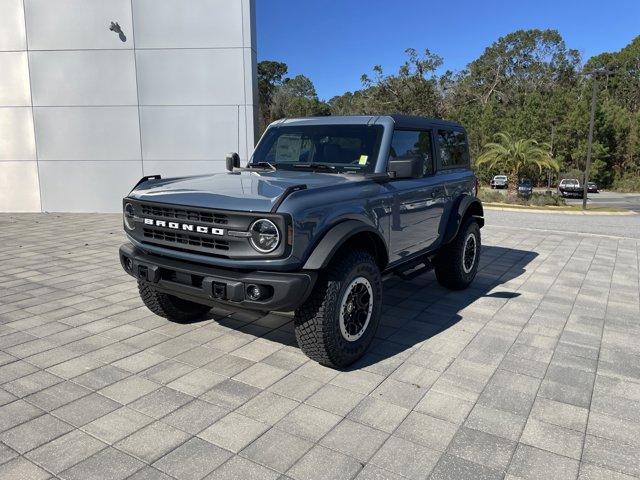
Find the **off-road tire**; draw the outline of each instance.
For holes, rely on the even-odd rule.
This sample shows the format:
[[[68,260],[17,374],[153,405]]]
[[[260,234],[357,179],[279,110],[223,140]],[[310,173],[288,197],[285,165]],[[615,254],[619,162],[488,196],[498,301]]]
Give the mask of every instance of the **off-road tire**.
[[[158,291],[148,283],[138,281],[138,287],[141,299],[148,309],[154,313],[171,321],[178,323],[187,323],[201,318],[208,313],[211,307],[186,300]]]
[[[469,217],[460,228],[457,235],[453,241],[443,247],[436,257],[434,264],[436,277],[441,286],[454,290],[461,290],[466,288],[472,282],[476,275],[480,258],[481,242],[480,228],[476,220],[472,217]],[[469,272],[465,272],[463,265],[463,261],[465,241],[470,234],[474,235],[477,249],[473,265]]]
[[[362,357],[375,335],[380,319],[382,300],[382,283],[380,271],[372,255],[364,251],[351,251],[341,255],[333,260],[325,271],[321,272],[313,291],[305,303],[296,310],[294,320],[296,339],[303,352],[312,359],[325,366],[340,369],[346,367]],[[347,287],[356,277],[365,277],[372,287],[373,308],[369,322],[360,338],[354,341],[347,341],[341,333],[339,315],[340,306]]]

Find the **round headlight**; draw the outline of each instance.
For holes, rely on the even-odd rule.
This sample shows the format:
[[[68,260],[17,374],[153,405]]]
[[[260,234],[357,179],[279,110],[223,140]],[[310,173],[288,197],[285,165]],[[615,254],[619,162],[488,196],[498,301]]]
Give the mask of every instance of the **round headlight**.
[[[128,203],[124,206],[123,216],[124,222],[125,227],[129,230],[134,230],[135,226],[134,219],[134,208],[132,204]]]
[[[267,219],[258,219],[250,226],[250,242],[253,248],[262,253],[269,253],[273,251],[278,247],[280,240],[280,234],[276,225],[271,221]]]

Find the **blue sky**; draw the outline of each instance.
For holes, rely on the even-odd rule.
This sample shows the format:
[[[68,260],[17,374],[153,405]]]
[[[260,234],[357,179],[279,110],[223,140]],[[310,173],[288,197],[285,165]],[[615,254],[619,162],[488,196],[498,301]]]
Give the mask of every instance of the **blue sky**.
[[[346,91],[360,88],[360,76],[371,71],[372,65],[379,64],[389,73],[395,72],[405,58],[404,51],[408,46],[422,51],[426,47],[445,58],[444,69],[460,70],[482,53],[485,48],[499,37],[517,29],[538,28],[553,28],[559,30],[569,47],[577,49],[585,60],[594,54],[621,49],[640,33],[640,0],[569,0],[511,0],[461,0],[439,3],[428,0],[256,0],[258,58],[283,61],[289,65],[289,75],[304,74],[312,79],[321,98],[326,99]]]

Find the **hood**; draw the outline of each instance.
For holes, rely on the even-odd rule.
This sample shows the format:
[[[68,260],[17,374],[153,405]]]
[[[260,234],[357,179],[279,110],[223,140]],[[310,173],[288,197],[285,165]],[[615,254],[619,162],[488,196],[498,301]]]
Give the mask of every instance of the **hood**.
[[[269,212],[289,186],[305,185],[309,189],[331,186],[363,180],[362,176],[279,170],[277,171],[255,171],[229,172],[198,176],[152,180],[142,183],[130,193],[129,197],[139,200],[186,206],[194,206],[207,208],[256,212]]]

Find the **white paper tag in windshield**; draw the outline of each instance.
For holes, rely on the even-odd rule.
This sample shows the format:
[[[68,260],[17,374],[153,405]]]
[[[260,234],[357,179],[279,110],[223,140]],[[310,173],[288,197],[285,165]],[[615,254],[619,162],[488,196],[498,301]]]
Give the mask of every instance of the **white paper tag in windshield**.
[[[276,147],[276,162],[298,162],[300,157],[302,141],[302,137],[298,135],[284,135],[279,136]]]

